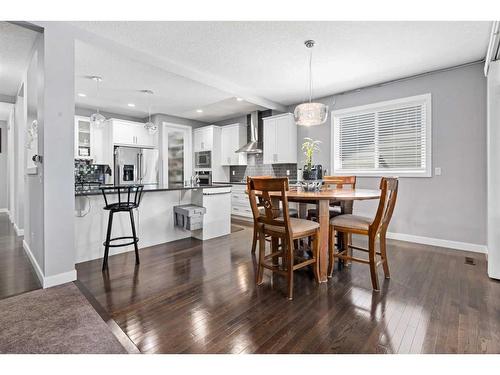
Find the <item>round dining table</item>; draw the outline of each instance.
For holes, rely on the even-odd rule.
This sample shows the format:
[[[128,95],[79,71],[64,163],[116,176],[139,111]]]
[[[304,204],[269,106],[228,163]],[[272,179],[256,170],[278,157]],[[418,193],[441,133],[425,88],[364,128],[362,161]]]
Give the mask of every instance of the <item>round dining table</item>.
[[[320,282],[327,282],[328,254],[329,219],[329,207],[332,202],[340,202],[344,214],[352,214],[353,201],[371,200],[380,198],[380,190],[360,189],[332,189],[324,187],[319,191],[305,191],[299,187],[292,187],[287,193],[287,198],[289,202],[295,202],[299,203],[299,218],[306,218],[307,204],[315,204],[318,208],[318,220],[320,227],[319,251],[320,277]],[[271,198],[275,194],[270,194]]]

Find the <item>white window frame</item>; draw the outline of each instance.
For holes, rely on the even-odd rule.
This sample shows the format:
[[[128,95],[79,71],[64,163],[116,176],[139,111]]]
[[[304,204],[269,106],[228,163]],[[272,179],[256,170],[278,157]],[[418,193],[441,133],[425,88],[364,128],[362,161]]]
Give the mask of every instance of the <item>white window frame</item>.
[[[334,175],[351,175],[373,177],[395,176],[404,177],[432,177],[432,98],[430,93],[386,101],[331,111],[331,160],[332,170]],[[410,105],[414,103],[419,104],[424,103],[426,107],[426,146],[425,163],[426,167],[424,171],[420,172],[405,170],[399,170],[393,169],[386,172],[379,170],[347,170],[337,168],[335,148],[337,146],[335,141],[339,136],[339,130],[338,122],[340,117],[351,114],[351,115],[358,114],[369,113],[377,110],[377,112],[396,107],[400,105]]]

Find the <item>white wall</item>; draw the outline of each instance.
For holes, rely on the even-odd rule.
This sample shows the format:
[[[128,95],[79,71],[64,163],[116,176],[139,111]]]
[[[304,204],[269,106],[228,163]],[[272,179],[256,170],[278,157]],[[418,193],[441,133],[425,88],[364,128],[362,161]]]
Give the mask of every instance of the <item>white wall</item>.
[[[459,242],[456,246],[484,252],[486,241],[486,80],[483,73],[483,64],[478,64],[444,72],[439,72],[418,78],[336,96],[333,108],[334,97],[329,97],[318,100],[330,105],[330,110],[350,107],[427,93],[432,93],[432,166],[442,168],[442,175],[429,178],[401,178],[397,205],[389,231],[408,235]],[[330,133],[332,128],[330,114],[327,123],[323,125],[309,128],[299,126],[298,139],[298,151],[299,168],[302,164],[303,156],[300,146],[304,137],[310,137],[323,141],[317,161],[330,171]],[[378,188],[379,178],[367,178],[358,179],[358,186],[362,188]],[[372,213],[374,208],[374,203],[355,203],[355,210],[362,213]],[[290,107],[290,112],[294,111],[295,105]]]
[[[8,157],[7,142],[8,138],[7,123],[6,121],[0,121],[1,140],[0,167],[0,210],[7,210],[8,206],[8,183],[7,185],[8,177]]]
[[[500,279],[500,180],[500,61],[496,61],[491,64],[488,76],[488,208],[487,217],[488,223],[487,227],[488,231],[488,273],[490,277]]]

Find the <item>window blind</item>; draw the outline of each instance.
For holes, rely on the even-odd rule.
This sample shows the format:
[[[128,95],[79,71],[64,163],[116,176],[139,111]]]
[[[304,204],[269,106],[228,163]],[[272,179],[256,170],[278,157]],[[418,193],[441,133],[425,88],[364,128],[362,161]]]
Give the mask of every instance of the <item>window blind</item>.
[[[334,174],[361,174],[381,175],[388,174],[426,176],[430,173],[430,104],[430,94],[407,98],[388,102],[376,103],[371,105],[332,112],[334,127],[333,136]]]

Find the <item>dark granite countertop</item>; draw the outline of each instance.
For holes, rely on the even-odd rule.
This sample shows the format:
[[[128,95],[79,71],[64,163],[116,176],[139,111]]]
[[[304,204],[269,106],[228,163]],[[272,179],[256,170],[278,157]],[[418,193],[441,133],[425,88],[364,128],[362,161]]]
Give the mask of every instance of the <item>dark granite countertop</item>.
[[[160,184],[144,185],[144,192],[170,191],[183,190],[203,189],[210,188],[216,188],[231,187],[230,183],[215,183],[210,185],[192,186],[184,186],[181,184],[172,184],[168,185]],[[75,196],[86,195],[98,195],[102,194],[99,186],[95,185],[90,186],[79,186],[75,188]],[[115,185],[100,185],[103,187],[111,188]]]
[[[232,185],[246,185],[246,182],[242,181],[232,181],[228,182],[213,182],[213,184],[217,184],[217,185],[221,184]],[[291,180],[290,178],[289,183],[292,184],[292,185],[297,183],[297,180]]]

